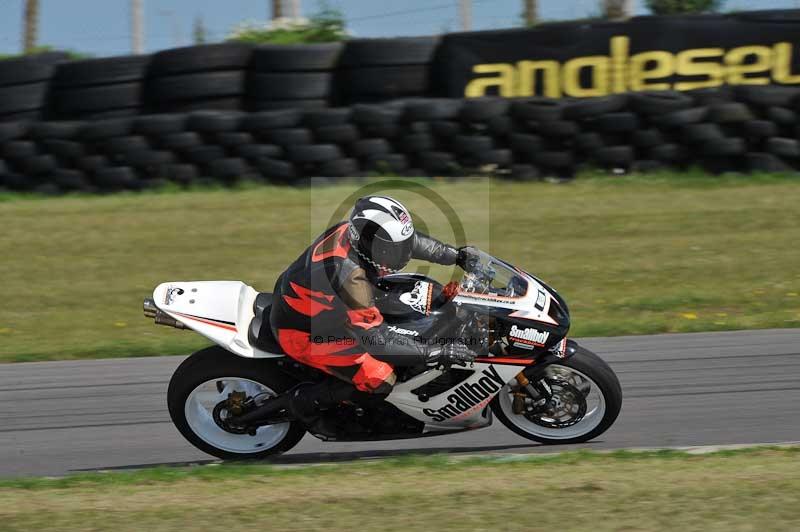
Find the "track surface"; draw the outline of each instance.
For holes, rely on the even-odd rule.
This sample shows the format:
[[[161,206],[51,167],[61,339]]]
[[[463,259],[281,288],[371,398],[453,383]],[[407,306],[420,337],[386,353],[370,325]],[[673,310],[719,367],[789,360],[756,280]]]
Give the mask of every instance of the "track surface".
[[[624,390],[623,410],[616,424],[598,440],[578,447],[591,449],[761,443],[800,440],[800,330],[757,331],[585,339],[580,342],[604,357],[618,374]],[[149,358],[0,365],[0,476],[58,475],[81,470],[129,468],[151,465],[210,461],[211,457],[192,448],[171,425],[165,405],[166,383],[183,357]],[[418,452],[525,452],[552,451],[560,448],[539,446],[517,436],[498,423],[487,429],[428,439],[359,443],[323,443],[308,435],[294,450],[279,460],[289,463],[340,460]]]

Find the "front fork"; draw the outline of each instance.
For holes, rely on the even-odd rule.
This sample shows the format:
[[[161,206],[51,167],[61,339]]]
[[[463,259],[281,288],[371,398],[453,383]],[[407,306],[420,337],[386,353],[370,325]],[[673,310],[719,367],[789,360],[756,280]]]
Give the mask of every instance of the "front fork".
[[[572,340],[567,340],[566,345],[561,352],[552,350],[543,357],[538,360],[534,370],[529,377],[525,375],[524,370],[515,377],[520,389],[514,392],[512,407],[514,414],[524,414],[526,410],[525,402],[526,398],[531,398],[536,405],[543,404],[549,401],[553,394],[550,386],[544,377],[544,369],[552,364],[570,357],[575,353],[578,344]]]
[[[519,415],[526,413],[526,406],[525,401],[529,398],[533,400],[535,405],[546,403],[552,396],[552,390],[544,378],[532,383],[521,371],[516,377],[517,382],[521,390],[514,392],[513,397],[512,409],[514,413]]]

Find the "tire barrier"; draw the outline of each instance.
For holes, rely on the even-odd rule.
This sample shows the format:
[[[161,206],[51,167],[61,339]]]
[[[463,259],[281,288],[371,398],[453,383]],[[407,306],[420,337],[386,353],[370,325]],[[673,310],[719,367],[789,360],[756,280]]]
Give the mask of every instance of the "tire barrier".
[[[258,111],[263,110],[292,108],[315,108],[326,107],[333,100],[334,84],[334,74],[343,45],[339,43],[302,45],[279,45],[259,46],[254,49],[247,95],[248,99],[247,108]]]
[[[572,176],[577,170],[596,168],[623,172],[699,166],[710,172],[797,172],[800,168],[797,114],[800,110],[800,88],[744,86],[738,88],[689,92],[648,92],[575,100],[535,98],[521,99],[413,99],[335,108],[284,109],[253,112],[231,111],[199,111],[109,118],[87,121],[29,122],[0,122],[0,188],[51,193],[75,191],[98,192],[151,188],[170,182],[182,185],[197,183],[231,184],[243,179],[285,184],[299,183],[310,177],[355,177],[377,173],[447,176],[486,174],[517,180]]]
[[[220,43],[165,50],[154,54],[70,61],[66,53],[46,53],[23,58],[0,61],[0,121],[31,120],[84,120],[116,118],[158,113],[181,113],[204,110],[231,111],[256,111],[291,108],[316,109],[339,105],[380,102],[399,98],[428,97],[433,93],[430,71],[438,39],[426,38],[356,39],[345,42],[299,45],[255,45],[240,43]]]
[[[338,65],[337,78],[337,102],[341,104],[350,104],[362,102],[378,102],[393,99],[432,95],[431,65],[440,39],[433,37],[415,37],[411,38],[379,39],[359,39],[348,41],[344,48]]]
[[[48,114],[49,118],[60,120],[89,119],[119,116],[134,116],[141,113],[143,88],[150,56],[127,56],[66,62],[57,66],[51,81],[50,108]]]
[[[418,98],[469,98],[501,96],[505,98],[593,98],[590,104],[571,103],[567,109],[540,102],[519,111],[535,122],[557,114],[564,119],[550,127],[550,137],[574,137],[575,122],[599,113],[626,112],[638,115],[602,118],[591,132],[622,135],[635,128],[641,116],[681,111],[688,105],[710,106],[732,100],[725,85],[743,87],[775,84],[774,90],[759,92],[755,104],[777,107],[764,116],[774,124],[792,123],[794,110],[782,105],[784,91],[800,85],[800,56],[795,49],[800,9],[691,16],[635,17],[626,22],[578,21],[542,24],[532,28],[446,34],[442,36],[378,39],[353,39],[342,42],[295,45],[262,45],[228,42],[164,50],[154,54],[71,61],[66,54],[54,52],[0,61],[0,121],[41,120],[91,120],[208,110],[257,112],[290,108],[317,109]],[[512,117],[500,114],[495,118],[472,115],[462,119],[484,124],[496,136],[508,130]],[[741,123],[741,107],[714,109],[727,118],[711,117],[714,123]],[[627,92],[673,89],[684,90],[703,88],[690,97],[676,92],[626,97]],[[399,130],[383,122],[367,133],[389,138]],[[441,121],[452,121],[447,107],[437,106]],[[497,113],[482,104],[469,113]],[[600,157],[620,158],[621,150],[613,150]],[[421,104],[415,113],[430,112]],[[670,119],[684,121],[683,114]]]
[[[197,110],[240,110],[244,108],[244,103],[248,70],[253,55],[253,46],[241,43],[219,43],[166,50],[154,54],[148,68],[148,76],[143,94],[144,100],[143,104],[148,112],[185,112]]]
[[[35,120],[43,118],[45,109],[48,105],[48,93],[53,76],[58,64],[67,60],[67,53],[54,52],[13,59],[0,60],[0,121]]]

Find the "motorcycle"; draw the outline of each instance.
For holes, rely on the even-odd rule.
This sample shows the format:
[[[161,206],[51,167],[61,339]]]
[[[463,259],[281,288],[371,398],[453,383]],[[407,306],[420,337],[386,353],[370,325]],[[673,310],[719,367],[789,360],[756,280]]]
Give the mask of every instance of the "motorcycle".
[[[399,273],[382,277],[376,289],[376,304],[390,328],[409,341],[464,341],[480,356],[470,365],[396,368],[397,382],[388,397],[363,394],[320,413],[331,420],[327,433],[311,433],[324,441],[369,441],[442,435],[488,427],[496,416],[506,427],[521,436],[543,444],[583,443],[604,433],[618,417],[623,395],[616,375],[603,359],[567,337],[571,317],[566,303],[558,293],[538,278],[477,249],[476,260],[460,279],[444,285],[424,275]],[[238,281],[164,282],[144,303],[144,313],[157,324],[195,331],[217,344],[190,355],[176,370],[169,384],[167,401],[171,419],[184,437],[200,450],[223,459],[248,459],[283,453],[295,446],[310,428],[286,410],[258,415],[270,399],[289,392],[298,384],[335,378],[283,355],[268,323],[272,297]]]

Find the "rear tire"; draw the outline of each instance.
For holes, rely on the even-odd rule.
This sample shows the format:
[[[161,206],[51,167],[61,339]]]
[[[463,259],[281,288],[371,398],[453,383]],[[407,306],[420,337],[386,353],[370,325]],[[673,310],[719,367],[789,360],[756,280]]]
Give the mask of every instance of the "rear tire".
[[[510,389],[507,384],[491,403],[492,411],[505,426],[520,436],[544,444],[570,444],[586,442],[602,434],[614,423],[620,411],[622,402],[622,392],[620,384],[615,374],[605,361],[587,349],[577,346],[575,354],[569,358],[547,367],[549,369],[567,368],[578,372],[589,379],[602,396],[602,412],[598,411],[599,422],[587,424],[584,432],[580,432],[579,425],[589,418],[588,411],[580,422],[564,429],[545,429],[531,422],[523,414],[514,414],[510,407],[510,402],[503,400],[503,395],[508,396]],[[564,430],[564,437],[559,437],[556,430]],[[535,370],[531,368],[526,373]]]
[[[192,393],[210,381],[233,378],[258,384],[276,394],[281,394],[296,384],[292,379],[275,370],[273,361],[244,358],[233,354],[218,346],[213,346],[194,353],[177,368],[169,384],[167,401],[171,418],[176,427],[187,440],[202,451],[222,459],[230,459],[241,460],[258,459],[288,451],[300,441],[305,433],[305,429],[296,421],[259,428],[259,435],[265,430],[275,430],[276,438],[255,439],[260,437],[243,434],[224,433],[220,428],[208,425],[211,430],[203,437],[195,430],[187,417],[187,401],[192,400]],[[226,449],[212,443],[219,434],[231,442],[230,448]],[[263,446],[255,445],[261,441],[267,441]],[[193,421],[194,425],[198,427],[198,421]]]

